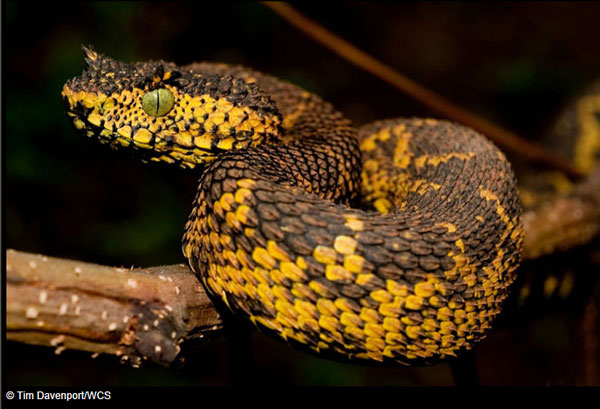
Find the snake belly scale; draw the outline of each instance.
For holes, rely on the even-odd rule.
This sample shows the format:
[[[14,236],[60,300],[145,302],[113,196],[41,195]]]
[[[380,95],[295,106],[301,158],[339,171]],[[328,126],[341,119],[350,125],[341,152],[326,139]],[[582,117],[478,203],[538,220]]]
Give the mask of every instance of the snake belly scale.
[[[211,296],[270,334],[328,356],[409,364],[435,361],[457,355],[483,337],[501,308],[520,261],[522,232],[516,184],[509,162],[495,146],[475,131],[450,122],[428,119],[395,119],[376,122],[355,130],[347,119],[322,99],[291,84],[245,68],[202,62],[185,67],[161,61],[126,64],[85,48],[87,66],[82,76],[67,82],[62,90],[67,112],[78,132],[116,148],[126,147],[140,153],[143,161],[161,161],[199,170],[199,186],[183,238],[183,253]]]

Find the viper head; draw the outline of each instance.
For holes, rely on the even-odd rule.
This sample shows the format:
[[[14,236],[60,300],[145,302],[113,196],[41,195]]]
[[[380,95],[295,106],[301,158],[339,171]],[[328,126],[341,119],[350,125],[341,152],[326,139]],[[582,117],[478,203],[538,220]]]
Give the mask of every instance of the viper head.
[[[129,147],[142,151],[144,160],[175,162],[184,167],[192,167],[213,160],[220,152],[252,146],[277,139],[282,117],[273,102],[253,83],[229,76],[209,75],[183,69],[172,63],[157,61],[125,63],[111,59],[87,47],[83,47],[87,65],[82,75],[67,82],[62,91],[67,113],[77,130],[115,148]]]

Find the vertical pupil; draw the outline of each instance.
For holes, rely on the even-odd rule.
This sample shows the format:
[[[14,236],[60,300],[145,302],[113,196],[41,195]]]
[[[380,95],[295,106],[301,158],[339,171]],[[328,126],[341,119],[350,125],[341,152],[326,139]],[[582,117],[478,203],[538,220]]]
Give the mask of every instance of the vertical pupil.
[[[158,115],[160,104],[160,94],[159,90],[155,90],[154,92],[156,93],[156,115]]]
[[[142,108],[148,115],[155,116],[162,116],[170,112],[174,105],[175,99],[172,92],[167,89],[162,88],[156,90],[148,91],[142,98]]]

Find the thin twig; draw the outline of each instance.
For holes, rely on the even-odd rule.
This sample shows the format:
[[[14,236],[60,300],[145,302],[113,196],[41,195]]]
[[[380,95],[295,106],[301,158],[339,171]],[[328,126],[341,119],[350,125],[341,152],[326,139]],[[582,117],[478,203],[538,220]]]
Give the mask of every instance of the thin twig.
[[[501,147],[512,151],[534,162],[555,168],[573,177],[584,177],[583,173],[578,170],[570,163],[545,150],[541,146],[523,139],[514,133],[503,128],[455,104],[438,94],[424,87],[354,46],[345,40],[300,13],[284,2],[261,2],[266,6],[310,37],[358,67],[372,74],[422,103],[442,115],[473,128],[487,136]]]

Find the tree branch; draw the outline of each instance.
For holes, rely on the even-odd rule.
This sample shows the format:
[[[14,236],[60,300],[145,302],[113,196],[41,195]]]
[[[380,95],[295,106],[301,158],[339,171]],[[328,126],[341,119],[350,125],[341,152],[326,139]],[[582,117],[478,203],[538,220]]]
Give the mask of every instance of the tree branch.
[[[7,283],[7,339],[32,344],[53,346],[57,354],[66,348],[92,352],[94,357],[99,353],[113,354],[137,367],[145,359],[164,365],[169,365],[177,358],[183,341],[193,338],[201,338],[219,331],[223,325],[219,315],[194,274],[184,264],[144,269],[123,269],[8,250],[6,254]]]

